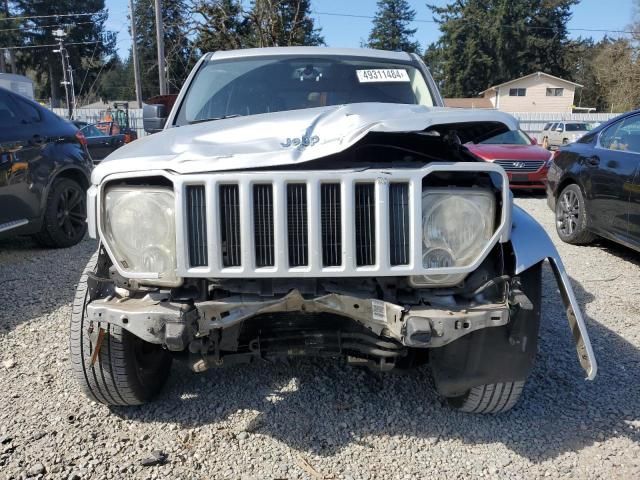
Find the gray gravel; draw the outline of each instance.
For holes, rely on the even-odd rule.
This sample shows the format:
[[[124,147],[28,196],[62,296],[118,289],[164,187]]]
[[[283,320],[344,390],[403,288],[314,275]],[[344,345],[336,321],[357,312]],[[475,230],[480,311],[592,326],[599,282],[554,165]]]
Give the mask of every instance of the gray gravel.
[[[540,197],[522,197],[516,200],[553,232],[585,312],[601,371],[595,382],[585,382],[577,362],[557,289],[548,268],[544,275],[544,318],[538,363],[525,390],[525,399],[511,413],[500,416],[473,416],[457,413],[443,406],[434,391],[426,368],[406,374],[374,374],[352,369],[338,362],[306,360],[277,365],[257,364],[193,375],[180,365],[174,367],[169,384],[157,402],[141,408],[112,409],[90,402],[80,395],[69,372],[68,323],[74,289],[81,270],[96,247],[89,239],[72,249],[46,251],[23,239],[0,242],[0,478],[151,478],[310,479],[469,478],[640,478],[640,290],[638,286],[640,255],[604,241],[590,247],[574,247],[560,243],[553,230],[552,215]],[[142,466],[143,460],[166,454],[166,460],[154,466]]]

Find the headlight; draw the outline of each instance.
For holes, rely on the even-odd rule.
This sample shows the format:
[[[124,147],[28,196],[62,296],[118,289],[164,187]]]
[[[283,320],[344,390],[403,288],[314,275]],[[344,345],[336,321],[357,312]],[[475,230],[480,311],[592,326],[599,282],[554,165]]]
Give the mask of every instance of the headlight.
[[[471,265],[486,246],[494,232],[495,218],[495,198],[492,192],[473,188],[437,189],[437,188],[425,190],[422,197],[423,257],[423,268],[465,267]],[[450,286],[458,283],[464,279],[467,273],[439,274],[412,277],[412,283],[422,286]]]
[[[114,187],[107,190],[104,199],[102,226],[105,240],[121,269],[134,274],[132,277],[150,280],[159,285],[172,285],[176,283],[175,207],[173,191],[158,187]],[[150,274],[148,278],[139,274]]]

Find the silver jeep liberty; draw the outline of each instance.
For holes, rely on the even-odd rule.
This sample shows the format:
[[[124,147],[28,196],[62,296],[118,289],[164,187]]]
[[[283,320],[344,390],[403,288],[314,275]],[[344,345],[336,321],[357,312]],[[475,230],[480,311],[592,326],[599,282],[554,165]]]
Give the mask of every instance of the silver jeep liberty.
[[[439,393],[454,407],[467,412],[494,413],[510,410],[517,401],[535,360],[541,311],[541,263],[548,260],[557,280],[581,364],[589,380],[595,378],[597,366],[581,312],[556,249],[540,225],[513,204],[506,175],[502,168],[474,157],[463,145],[519,128],[515,118],[497,111],[446,109],[429,71],[417,55],[385,51],[295,47],[216,52],[205,56],[197,63],[168,115],[160,105],[145,106],[145,129],[155,133],[122,147],[95,168],[88,194],[89,232],[101,242],[80,280],[71,322],[71,352],[76,378],[89,398],[110,405],[136,405],[149,401],[165,384],[173,357],[186,358],[194,372],[237,363],[300,355],[342,357],[349,363],[383,371],[429,364]]]

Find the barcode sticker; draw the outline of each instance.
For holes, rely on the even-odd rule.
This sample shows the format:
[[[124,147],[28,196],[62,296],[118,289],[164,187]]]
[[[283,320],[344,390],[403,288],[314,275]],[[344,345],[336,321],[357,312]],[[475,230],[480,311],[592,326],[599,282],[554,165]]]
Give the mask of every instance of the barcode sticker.
[[[375,321],[387,322],[385,302],[378,300],[371,300],[372,310],[372,316]]]
[[[357,76],[360,83],[385,82],[410,82],[409,76],[406,70],[402,69],[369,69],[367,70],[356,70]]]

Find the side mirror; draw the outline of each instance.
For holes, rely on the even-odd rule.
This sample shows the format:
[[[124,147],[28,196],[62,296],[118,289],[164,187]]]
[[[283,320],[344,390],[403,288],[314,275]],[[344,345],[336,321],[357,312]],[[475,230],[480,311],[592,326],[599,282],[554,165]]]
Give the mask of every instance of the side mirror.
[[[151,134],[162,131],[167,119],[167,115],[165,106],[160,104],[145,104],[143,107],[143,127],[146,132]]]
[[[534,145],[538,145],[538,141],[537,138],[533,137],[531,137],[531,144]]]
[[[562,133],[563,132],[563,128],[561,127],[559,127],[554,131]]]

